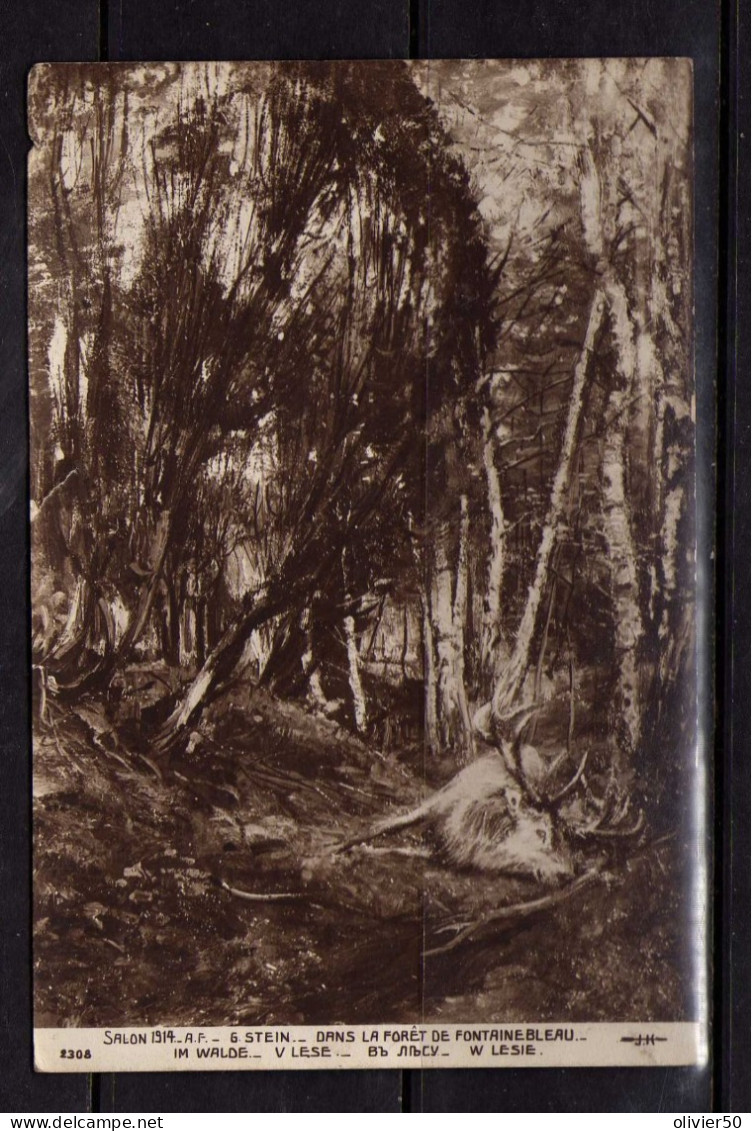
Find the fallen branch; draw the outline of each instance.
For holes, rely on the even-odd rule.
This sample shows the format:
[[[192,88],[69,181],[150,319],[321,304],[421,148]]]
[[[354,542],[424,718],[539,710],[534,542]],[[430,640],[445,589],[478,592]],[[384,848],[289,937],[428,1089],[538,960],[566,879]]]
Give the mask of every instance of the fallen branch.
[[[564,888],[543,897],[533,900],[496,909],[478,918],[471,923],[457,922],[445,925],[440,931],[456,930],[460,932],[447,944],[424,951],[422,957],[432,957],[451,951],[464,942],[482,927],[495,922],[518,918],[524,919],[531,915],[558,905],[565,902],[578,892],[601,880],[606,883],[613,882],[618,878],[614,869],[607,871],[603,864],[590,869]],[[646,844],[622,862],[620,868],[629,869],[632,864],[675,838],[676,833],[670,832]],[[642,821],[643,813],[639,815]]]
[[[480,917],[469,924],[449,924],[442,930],[451,930],[456,929],[460,931],[448,944],[423,951],[423,958],[432,957],[451,951],[464,942],[482,927],[494,922],[500,922],[508,919],[525,918],[540,911],[548,909],[567,901],[577,892],[591,885],[601,878],[607,879],[608,874],[601,868],[595,868],[585,873],[566,887],[548,895],[532,900],[499,908]]]
[[[33,512],[30,518],[30,523],[33,524],[39,517],[42,511],[49,502],[56,494],[64,489],[72,478],[78,475],[78,469],[74,468],[66,475],[64,479],[51,488],[51,489],[42,499],[38,505],[34,509],[34,502],[32,501]]]
[[[418,823],[429,818],[432,812],[431,805],[424,804],[406,814],[401,814],[393,818],[386,818],[378,822],[369,829],[364,830],[342,842],[336,843],[334,854],[339,855],[357,846],[363,846],[381,835],[402,829]],[[427,800],[433,802],[435,794]]]
[[[296,900],[307,898],[306,892],[287,892],[253,893],[230,885],[223,880],[217,880],[219,886],[230,894],[245,901],[257,903],[275,902],[279,901]]]
[[[288,790],[295,787],[317,794],[330,806],[338,800],[333,790],[328,791],[293,771],[273,769],[261,759],[257,759],[251,767],[238,764],[231,751],[206,736],[202,735],[202,742],[227,761],[235,765],[235,769],[253,785],[263,784],[276,790]]]

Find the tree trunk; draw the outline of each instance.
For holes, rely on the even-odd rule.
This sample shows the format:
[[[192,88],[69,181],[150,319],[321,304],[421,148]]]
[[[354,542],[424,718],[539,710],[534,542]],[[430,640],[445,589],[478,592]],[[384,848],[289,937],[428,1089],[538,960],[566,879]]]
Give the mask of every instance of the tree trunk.
[[[301,664],[311,700],[320,711],[324,712],[328,705],[328,701],[322,686],[319,668],[315,658],[311,604],[310,602],[301,615],[301,624],[306,646],[301,656]]]
[[[548,640],[557,591],[557,580],[556,571],[558,566],[559,546],[555,550],[553,563],[554,575],[550,584],[549,599],[547,603],[547,610],[542,629],[534,678],[533,697],[534,701],[538,702],[540,698]],[[538,717],[535,712],[527,729],[527,742],[532,745],[535,741]]]
[[[198,666],[202,666],[205,662],[207,651],[207,607],[206,598],[199,594],[196,599],[195,608],[195,650],[196,662]]]
[[[602,499],[603,529],[607,549],[614,622],[614,644],[617,658],[618,682],[616,701],[617,744],[627,772],[631,768],[641,729],[641,712],[638,663],[638,646],[643,630],[639,599],[636,555],[625,484],[628,406],[634,391],[636,376],[636,349],[625,290],[611,273],[606,282],[617,363],[615,383],[607,402],[607,426],[602,453]]]
[[[179,662],[179,630],[180,610],[175,589],[174,579],[168,576],[163,579],[163,629],[162,646],[164,661],[173,666],[177,666]]]
[[[687,629],[687,611],[692,602],[692,588],[694,577],[694,564],[685,564],[683,549],[685,538],[681,539],[680,526],[686,513],[688,489],[688,471],[687,464],[689,441],[686,434],[693,428],[687,414],[678,418],[674,412],[669,412],[666,425],[667,447],[664,468],[665,489],[659,542],[660,546],[662,583],[661,596],[661,615],[658,628],[659,659],[659,676],[665,686],[677,677],[682,667],[684,649],[691,641],[692,635]]]
[[[177,475],[171,498],[167,502],[158,519],[149,555],[149,573],[139,591],[136,608],[121,639],[110,666],[111,670],[118,664],[128,660],[133,649],[148,625],[170,553],[173,548],[173,532],[177,525],[176,518],[189,495],[195,474],[201,462],[202,445],[199,441],[184,457],[184,463]],[[177,567],[181,559],[178,552],[178,560],[172,564]]]
[[[497,680],[493,698],[493,717],[500,720],[513,705],[520,692],[530,666],[531,654],[548,580],[550,566],[559,528],[564,518],[568,488],[570,484],[579,428],[583,411],[589,363],[604,319],[606,299],[603,289],[597,288],[592,300],[584,343],[575,371],[573,386],[570,397],[558,468],[553,482],[548,510],[538,550],[534,578],[530,588],[511,657],[503,673]]]
[[[603,527],[609,565],[614,624],[614,644],[617,658],[618,686],[615,706],[618,746],[629,767],[640,736],[641,718],[637,651],[642,632],[642,622],[638,597],[638,584],[635,551],[625,491],[624,472],[626,430],[623,421],[619,421],[608,431],[604,442],[602,462],[603,506]],[[609,399],[610,407],[621,398],[621,394],[613,394]]]
[[[437,663],[438,725],[441,745],[445,749],[451,748],[456,737],[460,720],[457,704],[455,700],[454,627],[452,613],[452,572],[447,551],[448,532],[446,526],[438,534],[434,554],[434,573],[432,589],[432,614]]]
[[[156,748],[161,752],[165,752],[178,742],[184,730],[226,679],[231,675],[242,655],[251,632],[283,609],[287,603],[286,596],[280,591],[285,587],[265,585],[249,598],[242,614],[225,632],[160,730],[156,742]]]
[[[150,563],[150,573],[140,590],[137,605],[117,650],[117,654],[120,659],[126,660],[147,626],[162,579],[163,571],[170,547],[172,531],[172,514],[166,511],[161,515],[154,541]]]
[[[643,321],[638,331],[646,345],[640,356],[646,356],[651,365],[652,386],[655,421],[651,457],[651,512],[659,550],[658,570],[654,564],[651,589],[651,614],[657,629],[662,667],[669,642],[669,611],[675,601],[678,585],[678,565],[680,549],[678,538],[679,525],[687,494],[686,463],[692,440],[685,444],[680,439],[684,420],[688,432],[692,434],[690,405],[684,378],[688,363],[681,346],[681,334],[674,320],[665,280],[653,279],[650,293],[650,318],[655,329],[663,332],[671,351],[671,363],[664,372],[659,364],[655,343]],[[644,378],[641,392],[648,382]]]
[[[481,631],[480,678],[481,694],[490,695],[498,672],[502,670],[508,659],[501,629],[501,593],[507,554],[505,523],[499,474],[496,466],[494,435],[489,409],[485,407],[483,415],[483,458],[487,487],[487,497],[490,519],[490,536],[486,586],[484,597]]]
[[[367,713],[366,699],[360,672],[360,662],[354,616],[350,614],[344,617],[343,621],[348,671],[348,680],[355,727],[358,734],[364,734],[366,729]],[[344,545],[341,555],[341,562],[344,602],[347,608],[352,601],[347,564],[347,550]]]
[[[460,516],[458,546],[458,558],[453,605],[453,616],[457,699],[462,723],[461,732],[461,762],[465,764],[473,759],[475,750],[472,725],[465,684],[465,635],[468,613],[468,589],[470,526],[467,495],[460,495]]]
[[[160,731],[157,740],[157,749],[166,752],[179,742],[183,731],[232,675],[253,632],[276,615],[296,610],[296,622],[300,622],[300,611],[306,601],[310,601],[322,574],[333,566],[335,558],[341,551],[341,539],[331,539],[326,552],[314,548],[308,538],[304,538],[302,544],[295,548],[282,563],[276,576],[244,599],[240,613],[226,629]],[[303,561],[316,563],[312,568],[304,568]],[[348,535],[346,530],[339,535],[343,539]]]
[[[434,573],[432,589],[432,615],[437,662],[438,723],[439,737],[442,747],[454,752],[459,763],[464,766],[472,759],[474,748],[471,723],[464,681],[464,628],[467,602],[468,526],[467,500],[464,495],[461,499],[461,514],[455,584],[453,593],[453,573],[448,552],[449,530],[445,523],[437,533],[434,551]]]
[[[403,605],[403,636],[401,654],[401,672],[403,680],[407,681],[409,677],[407,662],[409,647],[409,607],[407,603]]]
[[[94,599],[91,585],[83,578],[79,578],[69,607],[66,623],[49,656],[45,658],[57,664],[61,664],[75,651],[81,647],[88,633],[94,609]]]
[[[196,639],[197,623],[195,603],[193,596],[185,595],[182,603],[179,624],[179,657],[182,668],[190,668],[196,664]]]
[[[424,660],[424,742],[429,751],[434,752],[438,751],[437,688],[437,676],[433,636],[430,587],[427,580],[426,591],[421,600],[422,616],[422,637]]]
[[[102,669],[110,655],[106,643],[103,650],[92,664],[93,642],[97,641],[97,625],[99,602],[96,587],[87,578],[79,578],[63,632],[57,642],[43,662],[48,673],[54,677],[56,685],[55,693],[61,692],[74,698],[80,691],[100,682]]]
[[[355,621],[353,616],[346,616],[343,621],[347,655],[349,687],[351,695],[355,727],[359,734],[365,733],[367,716],[366,701],[360,673],[359,655],[355,629]]]

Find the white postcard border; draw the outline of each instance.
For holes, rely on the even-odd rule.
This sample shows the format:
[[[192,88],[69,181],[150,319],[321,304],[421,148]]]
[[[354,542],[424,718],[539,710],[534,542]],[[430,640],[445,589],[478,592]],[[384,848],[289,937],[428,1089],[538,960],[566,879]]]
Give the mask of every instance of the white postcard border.
[[[170,1026],[91,1028],[35,1028],[35,1068],[42,1072],[90,1072],[295,1069],[410,1068],[658,1066],[702,1065],[707,1059],[706,1028],[699,1022],[662,1023],[628,1022],[579,1024],[542,1022],[490,1023],[433,1021],[418,1025],[386,1024],[339,1026],[251,1026],[186,1027]]]

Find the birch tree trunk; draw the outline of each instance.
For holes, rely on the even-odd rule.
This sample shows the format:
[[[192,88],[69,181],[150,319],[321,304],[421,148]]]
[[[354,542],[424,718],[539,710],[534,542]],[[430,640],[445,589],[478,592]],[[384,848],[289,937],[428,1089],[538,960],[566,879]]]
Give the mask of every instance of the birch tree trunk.
[[[650,320],[653,326],[663,332],[672,351],[674,363],[666,372],[662,371],[653,339],[647,327],[641,325],[642,336],[639,341],[645,340],[644,352],[652,365],[655,422],[651,458],[651,476],[652,480],[651,511],[659,549],[659,560],[653,567],[651,594],[651,614],[656,626],[663,667],[665,654],[670,647],[670,612],[678,590],[679,526],[687,494],[686,465],[690,449],[684,449],[673,434],[675,422],[692,422],[690,401],[682,378],[687,369],[688,361],[682,354],[681,335],[673,317],[666,284],[663,280],[653,280],[650,295]]]
[[[687,476],[687,450],[681,439],[683,429],[688,426],[689,412],[679,418],[673,412],[666,430],[668,437],[664,467],[665,488],[661,520],[660,543],[662,587],[658,639],[660,653],[659,678],[665,686],[676,678],[682,666],[684,652],[692,637],[688,624],[688,610],[691,604],[688,591],[692,571],[680,570],[683,548],[680,536],[680,524],[685,512],[688,489]]]
[[[455,695],[454,631],[453,616],[452,573],[447,546],[449,535],[448,527],[444,523],[438,532],[434,549],[434,566],[432,582],[432,618],[436,655],[438,723],[439,736],[442,747],[446,749],[452,745],[459,721]]]
[[[647,310],[637,310],[634,317],[636,336],[636,356],[635,387],[645,422],[648,440],[646,454],[648,467],[647,502],[647,519],[653,536],[660,524],[664,492],[662,478],[665,409],[666,405],[664,375],[651,330],[653,319],[650,314],[651,303],[649,299]],[[647,564],[649,588],[648,618],[653,623],[660,615],[661,593],[660,564],[652,555]]]
[[[431,752],[436,752],[438,748],[437,689],[437,676],[432,623],[430,579],[427,579],[426,590],[422,598],[422,638],[424,658],[424,743]]]
[[[635,389],[637,354],[625,290],[610,269],[607,279],[607,289],[616,359],[615,383],[607,401],[607,426],[602,452],[602,503],[603,527],[609,567],[618,679],[615,707],[618,749],[625,761],[624,769],[629,770],[640,737],[641,713],[638,662],[638,646],[644,631],[639,600],[637,559],[625,483],[628,408]]]
[[[637,357],[626,291],[605,255],[605,237],[611,234],[612,225],[603,214],[601,184],[590,147],[581,153],[581,212],[585,242],[601,281],[593,299],[583,348],[576,370],[558,467],[552,487],[549,508],[538,551],[536,568],[510,662],[495,688],[492,711],[497,731],[519,694],[531,663],[531,652],[542,613],[544,595],[557,538],[557,530],[564,517],[584,399],[588,362],[605,319],[609,318],[616,359],[615,381],[607,403],[607,424],[602,456],[603,522],[609,564],[618,672],[616,711],[617,746],[625,769],[629,769],[640,734],[641,716],[638,664],[638,646],[642,633],[635,549],[625,488],[625,465],[628,407],[635,388]]]
[[[614,641],[618,671],[618,690],[615,701],[618,748],[628,756],[634,752],[639,739],[641,718],[638,679],[637,647],[642,634],[642,624],[638,602],[636,558],[625,493],[624,470],[625,448],[625,429],[619,424],[608,430],[604,443],[602,460],[603,526],[609,565],[614,622]],[[609,400],[610,406],[617,398],[612,396]]]
[[[687,343],[687,329],[691,320],[689,286],[677,261],[678,226],[684,241],[689,240],[687,198],[671,164],[666,164],[661,179],[661,209],[655,223],[655,258],[651,279],[635,317],[638,348],[638,391],[651,407],[649,466],[649,508],[652,539],[657,550],[649,565],[650,599],[647,628],[652,632],[656,656],[655,688],[652,697],[657,710],[668,693],[669,685],[677,679],[682,668],[684,651],[692,638],[681,604],[693,583],[691,570],[686,572],[680,526],[692,488],[688,470],[693,451],[693,419],[690,358]]]
[[[356,636],[355,619],[351,613],[343,618],[343,624],[348,670],[348,680],[355,727],[358,734],[364,734],[366,729],[367,715],[366,699],[361,676],[359,650]],[[346,608],[353,598],[350,589],[345,546],[343,548],[341,558],[344,597]]]
[[[473,759],[475,751],[472,725],[465,684],[465,631],[468,613],[468,582],[470,542],[470,520],[467,495],[460,495],[460,512],[458,558],[453,605],[453,616],[457,702],[462,724],[461,731],[462,746],[461,757],[464,764]]]
[[[511,657],[502,674],[497,680],[492,701],[492,716],[498,722],[510,710],[519,694],[530,666],[533,645],[545,595],[550,567],[559,529],[565,515],[567,497],[577,445],[577,438],[583,411],[590,358],[603,323],[606,309],[606,297],[602,288],[598,287],[593,295],[584,342],[575,371],[558,466],[552,486],[549,505],[538,550],[534,578],[529,588],[526,602]]]
[[[349,615],[345,617],[343,622],[348,665],[348,675],[355,727],[359,734],[365,733],[367,717],[366,702],[360,671],[359,652],[356,638],[355,623],[354,617]]]
[[[483,459],[487,488],[487,497],[490,519],[490,535],[486,586],[483,605],[481,630],[480,679],[482,694],[490,694],[497,674],[503,670],[508,658],[501,630],[501,593],[507,554],[505,522],[499,474],[495,460],[495,443],[490,411],[488,407],[483,411]]]
[[[304,610],[301,617],[301,624],[305,640],[305,649],[301,656],[301,663],[308,686],[308,691],[310,699],[320,711],[324,711],[328,705],[328,701],[323,689],[319,669],[315,659],[312,618],[311,608],[309,604]]]
[[[457,568],[453,572],[448,548],[449,528],[444,523],[437,533],[434,551],[434,575],[432,581],[432,620],[437,662],[436,669],[438,709],[438,737],[443,748],[454,752],[459,763],[464,766],[472,759],[474,751],[471,722],[464,680],[464,627],[467,610],[468,539],[469,522],[466,496],[461,496]]]

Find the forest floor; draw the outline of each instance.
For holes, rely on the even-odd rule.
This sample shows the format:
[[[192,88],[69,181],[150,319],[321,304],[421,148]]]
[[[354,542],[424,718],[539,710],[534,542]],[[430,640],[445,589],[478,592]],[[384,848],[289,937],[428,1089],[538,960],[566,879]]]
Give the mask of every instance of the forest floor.
[[[182,753],[165,765],[132,750],[95,700],[62,713],[55,709],[35,737],[34,790],[35,1023],[39,1026],[366,1023],[396,1021],[680,1020],[692,1015],[687,961],[689,924],[683,911],[682,844],[669,837],[609,864],[602,876],[557,905],[486,929],[446,953],[422,956],[454,937],[447,925],[471,922],[497,908],[541,897],[542,886],[532,879],[459,871],[445,864],[413,828],[337,854],[332,849],[379,819],[412,805],[442,782],[425,777],[420,745],[383,755],[330,722],[245,684],[214,704]]]

